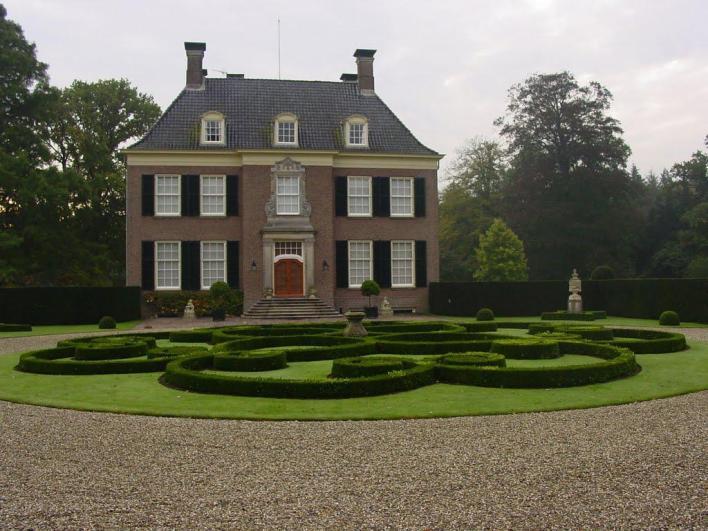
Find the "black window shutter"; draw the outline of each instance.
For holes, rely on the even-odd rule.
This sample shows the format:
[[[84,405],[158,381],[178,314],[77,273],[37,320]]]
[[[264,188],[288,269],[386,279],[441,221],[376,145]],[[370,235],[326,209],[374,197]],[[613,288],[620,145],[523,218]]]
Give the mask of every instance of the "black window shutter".
[[[141,259],[142,265],[142,278],[141,285],[143,290],[154,290],[155,286],[155,278],[154,241],[142,241]]]
[[[390,241],[373,241],[373,256],[374,280],[383,288],[387,288],[391,287],[391,245]]]
[[[426,206],[425,183],[425,178],[421,177],[416,177],[414,180],[414,209],[415,217],[425,217],[426,213]]]
[[[348,242],[345,240],[338,240],[336,243],[336,288],[347,288],[349,284],[348,257]]]
[[[181,260],[182,264],[181,279],[181,288],[184,290],[201,290],[200,265],[200,242],[196,241],[183,241],[181,244]]]
[[[154,216],[155,210],[154,181],[154,175],[142,175],[142,216]]]
[[[240,265],[239,250],[239,241],[228,241],[226,253],[227,259],[227,282],[230,287],[235,288],[239,288],[239,269]]]
[[[415,241],[415,281],[416,287],[427,287],[427,241]]]
[[[387,177],[373,177],[372,181],[373,203],[373,215],[379,217],[390,217],[390,179]]]
[[[239,216],[239,204],[238,183],[239,175],[228,175],[226,178],[226,216]]]
[[[348,216],[348,191],[347,176],[337,176],[335,179],[335,216]]]
[[[200,180],[198,175],[181,175],[181,216],[197,216],[200,214],[199,210]]]

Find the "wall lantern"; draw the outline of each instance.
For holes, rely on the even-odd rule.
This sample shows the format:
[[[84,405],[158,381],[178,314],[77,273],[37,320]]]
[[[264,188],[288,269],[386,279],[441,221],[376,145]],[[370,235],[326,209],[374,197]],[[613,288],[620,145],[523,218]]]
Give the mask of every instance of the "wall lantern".
[[[250,268],[251,271],[256,271],[257,269],[257,265],[255,260],[256,259],[252,260]]]
[[[322,265],[322,270],[325,272],[329,271],[329,265],[327,261],[325,260],[323,260]]]

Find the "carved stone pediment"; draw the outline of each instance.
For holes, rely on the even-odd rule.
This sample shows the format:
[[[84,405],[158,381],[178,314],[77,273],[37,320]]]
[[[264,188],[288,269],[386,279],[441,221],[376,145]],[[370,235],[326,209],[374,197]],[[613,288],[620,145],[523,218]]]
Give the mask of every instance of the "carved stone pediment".
[[[306,172],[305,167],[299,162],[289,157],[287,157],[271,167],[271,194],[265,205],[265,210],[267,218],[267,223],[263,230],[276,229],[280,230],[290,228],[300,230],[312,230],[312,226],[309,219],[311,214],[312,208],[310,203],[307,199]],[[281,176],[299,176],[299,214],[295,215],[277,215],[277,199],[276,195],[277,183],[277,178]]]

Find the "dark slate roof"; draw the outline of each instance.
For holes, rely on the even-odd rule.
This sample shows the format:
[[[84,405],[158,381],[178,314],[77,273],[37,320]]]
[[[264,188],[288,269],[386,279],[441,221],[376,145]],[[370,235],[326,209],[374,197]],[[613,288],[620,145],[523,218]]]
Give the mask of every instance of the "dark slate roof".
[[[344,148],[342,121],[352,114],[361,114],[369,120],[369,152],[426,155],[438,154],[420,143],[377,95],[360,95],[357,83],[235,78],[206,78],[204,90],[183,90],[145,137],[130,148],[136,150],[165,150],[272,149],[272,123],[277,114],[288,112],[297,115],[299,126],[299,150],[326,150],[360,152],[361,148]],[[199,145],[200,116],[209,111],[218,111],[225,115],[226,127],[226,145],[221,147]]]

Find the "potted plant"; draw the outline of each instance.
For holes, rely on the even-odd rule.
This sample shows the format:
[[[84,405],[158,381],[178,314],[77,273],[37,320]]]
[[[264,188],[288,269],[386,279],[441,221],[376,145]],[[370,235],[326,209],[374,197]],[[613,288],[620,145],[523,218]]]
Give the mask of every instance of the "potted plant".
[[[224,282],[216,282],[209,288],[209,303],[211,310],[211,314],[214,321],[224,321],[226,316],[226,312],[231,294],[231,288]]]
[[[380,292],[380,287],[376,281],[372,280],[365,280],[361,286],[361,291],[362,295],[368,297],[368,306],[364,308],[365,313],[367,317],[372,318],[378,317],[378,306],[371,306],[371,296],[377,296]]]

